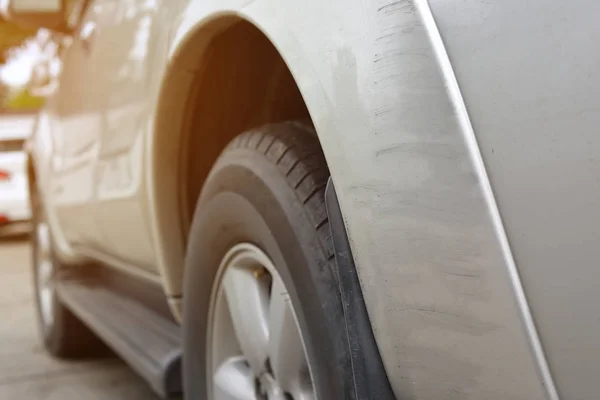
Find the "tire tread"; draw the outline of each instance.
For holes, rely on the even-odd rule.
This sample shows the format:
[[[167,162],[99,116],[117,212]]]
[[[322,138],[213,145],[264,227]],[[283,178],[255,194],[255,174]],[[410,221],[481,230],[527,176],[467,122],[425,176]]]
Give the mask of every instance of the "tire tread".
[[[329,176],[329,171],[314,128],[309,124],[297,120],[264,126],[258,130],[251,130],[240,135],[229,144],[228,148],[243,148],[255,150],[265,155],[277,168],[286,181],[289,187],[295,194],[300,204],[302,204],[309,219],[316,232],[322,253],[330,266],[333,270],[333,247],[331,241],[325,203],[325,191]],[[260,135],[260,139],[254,145],[250,138]],[[261,145],[268,143],[265,149],[261,151]],[[300,175],[293,172],[301,169]]]

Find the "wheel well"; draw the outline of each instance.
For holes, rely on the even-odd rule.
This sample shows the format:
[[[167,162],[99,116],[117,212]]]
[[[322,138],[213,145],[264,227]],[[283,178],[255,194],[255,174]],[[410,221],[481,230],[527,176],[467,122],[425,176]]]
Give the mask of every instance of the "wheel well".
[[[197,83],[198,87],[192,100],[192,107],[196,112],[186,136],[187,145],[183,147],[182,190],[184,229],[188,228],[203,182],[216,158],[231,139],[248,129],[268,123],[308,117],[308,113],[301,95],[291,74],[278,52],[263,33],[248,22],[240,20],[213,39],[207,50],[209,53]]]
[[[186,39],[174,57],[161,94],[151,166],[154,172],[152,176],[160,245],[162,250],[167,293],[176,297],[181,294],[184,251],[196,201],[213,163],[230,140],[250,128],[270,123],[294,119],[309,119],[309,114],[302,96],[292,75],[283,59],[266,35],[251,23],[237,16],[225,15],[210,21]]]

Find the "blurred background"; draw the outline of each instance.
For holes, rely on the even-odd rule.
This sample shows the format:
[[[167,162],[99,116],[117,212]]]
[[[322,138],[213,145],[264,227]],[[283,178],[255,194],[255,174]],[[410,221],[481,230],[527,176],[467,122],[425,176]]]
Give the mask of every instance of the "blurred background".
[[[35,75],[49,75],[50,62],[48,62],[54,47],[50,33],[45,30],[38,31],[21,28],[7,22],[0,17],[0,109],[4,113],[11,112],[33,112],[43,104],[44,99],[41,93],[33,93],[31,89]]]

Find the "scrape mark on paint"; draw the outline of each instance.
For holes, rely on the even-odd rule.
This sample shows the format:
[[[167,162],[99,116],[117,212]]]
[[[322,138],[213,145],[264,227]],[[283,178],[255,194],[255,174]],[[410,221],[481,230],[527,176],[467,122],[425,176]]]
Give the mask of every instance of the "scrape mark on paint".
[[[403,10],[408,13],[412,13],[416,11],[416,7],[412,3],[411,1],[407,0],[402,0],[398,1],[395,1],[386,5],[382,6],[377,9],[378,12],[391,13],[396,11]]]

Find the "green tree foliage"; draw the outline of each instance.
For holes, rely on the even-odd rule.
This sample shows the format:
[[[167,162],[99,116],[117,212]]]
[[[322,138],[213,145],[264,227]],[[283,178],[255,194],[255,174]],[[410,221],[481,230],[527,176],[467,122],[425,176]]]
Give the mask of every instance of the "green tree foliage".
[[[29,38],[35,36],[36,30],[29,29],[17,26],[4,20],[0,16],[0,66],[6,62],[11,49],[19,47]],[[34,109],[39,108],[43,100],[31,95],[24,90],[16,93],[0,81],[0,110],[5,109]]]
[[[11,96],[5,99],[5,105],[6,109],[13,110],[33,110],[38,109],[43,106],[44,102],[44,98],[39,96],[35,96],[30,93],[27,89],[23,89]]]

